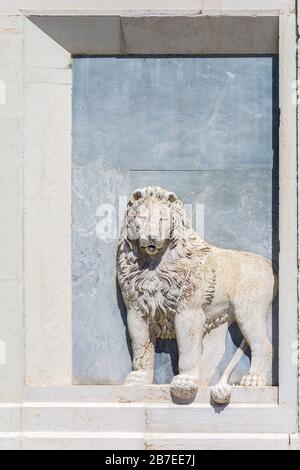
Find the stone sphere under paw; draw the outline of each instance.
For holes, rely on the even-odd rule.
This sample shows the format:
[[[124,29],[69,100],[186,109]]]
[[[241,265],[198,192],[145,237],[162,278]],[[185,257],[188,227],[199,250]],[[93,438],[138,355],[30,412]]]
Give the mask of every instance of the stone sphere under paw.
[[[185,401],[192,400],[194,399],[197,393],[198,389],[198,381],[194,378],[190,376],[186,375],[179,375],[175,376],[171,384],[171,393],[174,398]]]
[[[229,403],[231,394],[231,386],[228,384],[220,384],[220,383],[212,387],[211,392],[211,397],[214,402],[218,404],[225,404]]]

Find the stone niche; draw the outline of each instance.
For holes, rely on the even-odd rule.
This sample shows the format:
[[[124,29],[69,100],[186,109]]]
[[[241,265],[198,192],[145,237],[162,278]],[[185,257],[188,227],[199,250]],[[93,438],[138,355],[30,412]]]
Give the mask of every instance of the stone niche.
[[[14,138],[5,168],[14,172],[10,189],[19,181],[20,189],[18,216],[24,247],[16,279],[21,293],[8,290],[6,278],[12,278],[10,257],[3,283],[2,303],[4,311],[16,313],[0,316],[2,353],[0,392],[0,448],[186,449],[217,448],[289,448],[297,445],[298,417],[297,213],[297,105],[292,93],[296,90],[296,17],[290,0],[260,0],[252,12],[243,0],[201,2],[204,10],[190,10],[195,2],[182,1],[179,10],[159,11],[155,1],[143,0],[144,10],[131,11],[133,2],[122,2],[122,10],[112,11],[110,2],[101,2],[100,10],[71,11],[73,2],[60,1],[62,10],[20,11],[16,17],[3,16],[5,65],[0,79],[6,83],[6,103],[1,110],[7,113],[5,138]],[[275,354],[266,387],[233,386],[229,405],[212,403],[209,390],[217,383],[241,341],[241,333],[234,323],[230,329],[223,325],[205,338],[202,360],[208,366],[197,395],[191,403],[177,404],[170,395],[170,384],[177,371],[178,352],[175,339],[159,340],[156,345],[154,384],[132,386],[123,383],[132,366],[132,353],[125,306],[116,282],[116,256],[120,227],[129,197],[134,189],[157,185],[179,195],[195,231],[211,245],[259,254],[274,262],[279,274],[279,293],[267,317],[267,332]],[[230,384],[237,384],[250,368],[249,350],[244,352],[230,378]],[[10,120],[12,114],[19,117],[19,142]],[[13,240],[15,225],[8,229],[7,240]],[[13,89],[16,82],[19,92],[17,101]],[[13,161],[13,148],[21,161]]]
[[[176,193],[184,202],[195,230],[208,242],[221,247],[253,252],[268,257],[278,268],[278,135],[278,55],[257,56],[191,57],[129,57],[75,58],[73,62],[73,318],[73,366],[74,382],[80,384],[121,384],[131,368],[131,350],[126,327],[126,310],[116,282],[116,250],[127,198],[135,188],[158,185]],[[212,385],[217,382],[240,342],[241,333],[234,323],[230,329],[225,325],[205,338],[203,361],[210,364],[202,383]],[[175,340],[159,340],[156,345],[154,382],[158,384],[168,384],[177,372],[177,349]],[[274,352],[269,384],[278,385],[278,303],[276,299],[268,316],[268,332]],[[246,351],[230,378],[231,383],[238,383],[249,369],[249,351]]]

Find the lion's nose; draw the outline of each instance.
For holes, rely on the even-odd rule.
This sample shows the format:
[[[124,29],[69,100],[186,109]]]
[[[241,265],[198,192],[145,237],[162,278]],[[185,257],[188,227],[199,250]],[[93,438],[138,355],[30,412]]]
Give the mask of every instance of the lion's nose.
[[[146,247],[149,243],[149,238],[146,236],[142,236],[141,234],[140,239],[141,246]]]
[[[150,244],[154,244],[154,245],[159,243],[160,242],[160,238],[154,235],[150,235],[148,240]]]
[[[141,236],[140,238],[142,246],[154,245],[159,244],[160,240],[159,237],[152,235],[148,235],[150,236]]]

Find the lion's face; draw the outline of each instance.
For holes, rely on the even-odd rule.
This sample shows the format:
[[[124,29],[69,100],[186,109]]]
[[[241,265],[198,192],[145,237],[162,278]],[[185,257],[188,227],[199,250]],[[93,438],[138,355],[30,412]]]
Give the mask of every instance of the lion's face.
[[[127,230],[128,238],[135,242],[142,254],[149,256],[154,256],[167,247],[171,238],[174,221],[174,216],[172,208],[172,204],[177,198],[174,193],[166,193],[165,197],[158,197],[158,190],[152,195],[147,187],[143,190],[136,190],[129,201],[127,217]]]
[[[156,203],[154,204],[142,204],[138,209],[135,216],[130,225],[131,230],[137,235],[136,239],[140,249],[145,251],[150,256],[158,253],[170,239],[172,219],[170,208],[165,204],[160,204]]]

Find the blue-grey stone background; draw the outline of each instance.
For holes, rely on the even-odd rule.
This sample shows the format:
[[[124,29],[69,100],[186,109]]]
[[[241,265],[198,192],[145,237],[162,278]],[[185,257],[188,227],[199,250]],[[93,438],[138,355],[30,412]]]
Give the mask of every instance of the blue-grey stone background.
[[[73,371],[75,383],[90,384],[121,383],[131,367],[130,344],[126,329],[126,313],[116,283],[115,260],[118,235],[108,240],[99,239],[97,226],[103,222],[103,204],[116,210],[116,232],[118,228],[119,196],[128,196],[135,188],[147,185],[159,185],[175,192],[188,204],[193,204],[194,214],[197,203],[204,206],[205,240],[222,247],[252,251],[270,258],[277,266],[278,231],[278,57],[246,57],[74,58],[73,121]],[[169,383],[176,369],[176,341],[159,341],[157,345],[155,379],[156,383]],[[268,319],[268,327],[275,351],[271,381],[277,384],[277,304]],[[233,327],[227,336],[227,351],[219,366],[220,373],[228,362],[238,342],[239,332]],[[232,377],[232,381],[237,381],[250,365],[246,354]]]

